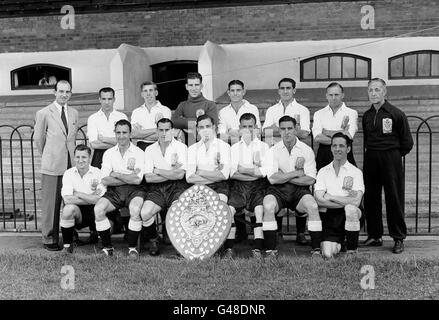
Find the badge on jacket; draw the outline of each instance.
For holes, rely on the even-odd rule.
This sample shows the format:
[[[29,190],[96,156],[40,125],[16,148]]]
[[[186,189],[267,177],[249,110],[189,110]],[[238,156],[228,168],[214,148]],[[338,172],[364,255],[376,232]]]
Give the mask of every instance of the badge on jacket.
[[[387,133],[391,133],[392,131],[392,119],[390,118],[383,118],[383,122],[382,126],[383,130],[383,134]]]

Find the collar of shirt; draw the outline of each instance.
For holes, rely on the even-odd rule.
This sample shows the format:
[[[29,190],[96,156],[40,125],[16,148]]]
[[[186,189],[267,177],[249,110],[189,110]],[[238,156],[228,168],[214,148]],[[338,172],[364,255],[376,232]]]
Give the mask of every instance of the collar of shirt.
[[[105,113],[102,109],[101,107],[98,112],[97,111],[98,116],[102,117],[106,117]],[[113,115],[115,114],[116,110],[113,109],[110,113],[109,116],[109,118]]]
[[[378,109],[378,110],[377,112],[373,104],[371,106],[369,110],[367,111],[375,112],[373,113],[378,112],[382,109],[383,109],[389,113],[391,113],[390,106],[387,100],[385,100],[383,105]]]
[[[241,109],[242,108],[246,108],[248,107],[250,103],[247,100],[243,99],[243,101],[242,99],[243,103],[238,110],[237,114]],[[231,103],[224,108],[226,108],[231,109],[229,110],[235,111],[235,110],[232,105]]]
[[[348,171],[352,165],[350,164],[348,160],[346,160],[346,161],[342,166],[341,164],[339,174],[341,170],[345,171]],[[335,173],[334,162],[333,160],[329,166],[329,170],[331,170],[335,176],[337,176],[336,171]]]
[[[254,139],[252,140],[248,146],[251,146],[255,144],[257,145],[258,144],[261,142],[258,138],[259,137],[254,137]],[[247,145],[243,138],[241,136],[241,138],[239,142],[239,143],[244,145],[247,146]]]
[[[143,103],[142,106],[146,111],[151,112],[152,112],[152,110],[156,108],[160,108],[161,106],[161,105],[160,101],[156,100],[156,103],[151,107],[151,111],[149,111],[148,106],[147,108],[146,103]]]
[[[295,148],[300,149],[302,149],[302,144],[305,144],[302,142],[296,137],[296,141],[291,151],[292,152]],[[288,152],[288,149],[284,143],[283,139],[282,141],[281,139],[275,146],[280,149],[286,149]]]
[[[209,148],[210,150],[213,146],[213,148],[217,148],[219,143],[219,139],[215,137],[212,141],[209,146]],[[204,141],[200,140],[198,143],[197,149],[202,148],[204,148],[205,151],[207,151],[205,145]]]
[[[337,110],[335,114],[333,113],[332,109],[329,105],[329,104],[323,109],[327,112],[329,112],[334,115],[335,115],[341,112],[345,111],[346,107],[347,108],[344,102],[343,102],[339,109]]]
[[[127,152],[134,153],[135,149],[133,148],[135,148],[134,144],[130,142],[130,146],[128,147]],[[115,149],[115,151],[120,152],[119,145],[120,144],[116,144]]]
[[[54,101],[54,103],[58,110],[61,115],[62,110],[62,106],[61,105],[56,102],[58,101]],[[67,102],[64,106],[65,110],[66,112],[67,110]],[[67,116],[67,111],[66,114]]]
[[[73,168],[73,172],[76,174],[80,175],[79,171],[76,166],[74,167]],[[93,173],[91,169],[91,166],[90,166],[88,171],[84,174],[84,176],[90,174],[92,174]]]
[[[169,148],[173,149],[176,143],[176,141],[174,137],[173,138],[172,136],[171,141],[165,151],[166,154],[166,152]],[[156,149],[156,151],[161,153],[161,148],[159,142],[160,141],[157,141],[153,144]]]
[[[301,105],[298,103],[297,102],[295,98],[285,107],[285,112],[286,110],[286,109],[291,108],[295,109],[296,108]],[[281,100],[279,100],[279,102],[275,105],[279,107],[277,108],[282,108],[283,110],[283,104]]]

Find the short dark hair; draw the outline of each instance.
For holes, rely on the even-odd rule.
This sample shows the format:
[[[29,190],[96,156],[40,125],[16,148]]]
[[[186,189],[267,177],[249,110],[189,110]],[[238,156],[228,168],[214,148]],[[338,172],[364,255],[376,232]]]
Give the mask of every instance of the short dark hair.
[[[279,127],[282,122],[292,122],[295,127],[297,123],[296,121],[293,117],[286,115],[284,116],[282,116],[279,120]]]
[[[292,84],[292,88],[295,89],[296,85],[296,84],[295,80],[294,80],[290,78],[282,78],[278,83],[278,88],[279,88],[281,83],[284,82],[290,82]]]
[[[202,82],[202,75],[200,73],[196,72],[189,72],[186,77],[186,83],[188,83],[188,80],[191,79],[199,79],[201,84]]]
[[[158,121],[157,122],[157,129],[159,124],[160,123],[164,123],[162,124],[169,123],[171,124],[171,128],[174,128],[174,124],[173,123],[170,119],[166,118],[162,118]]]
[[[334,134],[331,139],[331,146],[335,138],[341,138],[345,139],[347,147],[351,147],[352,143],[352,140],[345,134],[341,132],[338,132]]]
[[[329,84],[326,89],[327,91],[330,88],[334,87],[338,87],[340,88],[342,93],[344,92],[344,89],[342,85],[336,82],[333,82]]]
[[[245,113],[243,114],[242,114],[239,120],[239,122],[243,121],[244,120],[249,120],[253,119],[256,126],[257,121],[255,115],[251,113]]]
[[[113,88],[109,87],[103,87],[105,88],[101,88],[99,91],[99,97],[101,97],[101,93],[104,92],[104,93],[107,92],[111,92],[113,94],[113,98],[115,96],[115,92]]]
[[[71,91],[72,89],[72,84],[67,80],[60,80],[56,82],[55,86],[54,88],[56,92],[58,88],[57,88],[59,83],[65,83],[69,84],[70,88]]]
[[[129,130],[131,134],[132,128],[131,124],[128,120],[124,119],[121,119],[116,122],[114,127],[116,131],[116,127],[119,126],[123,126],[125,125],[129,127]]]
[[[244,88],[244,83],[240,80],[233,80],[229,82],[228,85],[228,90],[230,90],[230,87],[233,85],[238,85],[242,87],[243,90]]]
[[[197,118],[196,123],[197,128],[199,123],[200,122],[204,120],[209,119],[210,119],[210,120],[213,126],[214,124],[215,126],[215,123],[212,117],[207,114],[202,114],[204,115],[201,115]]]
[[[151,81],[145,81],[141,83],[140,87],[141,91],[143,90],[144,86],[150,85],[154,86],[154,89],[157,90],[157,86],[156,83],[155,83]]]
[[[83,144],[79,144],[81,145],[77,145],[74,150],[74,154],[76,154],[77,151],[87,151],[88,155],[91,156],[91,151],[90,147],[87,146]]]

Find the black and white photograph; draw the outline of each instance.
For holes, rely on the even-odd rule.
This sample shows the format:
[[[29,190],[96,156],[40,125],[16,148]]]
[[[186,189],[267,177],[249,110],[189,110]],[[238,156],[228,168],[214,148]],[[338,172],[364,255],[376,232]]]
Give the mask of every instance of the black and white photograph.
[[[439,0],[373,0],[369,1],[301,0],[43,0],[27,1],[1,0],[0,5],[0,301],[103,300],[141,300],[167,319],[273,319],[289,312],[291,301],[439,300],[439,80]]]

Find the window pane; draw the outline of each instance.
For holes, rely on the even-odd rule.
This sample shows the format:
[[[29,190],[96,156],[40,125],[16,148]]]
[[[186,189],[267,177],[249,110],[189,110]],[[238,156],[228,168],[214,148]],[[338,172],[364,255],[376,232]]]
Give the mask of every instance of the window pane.
[[[321,58],[317,59],[317,79],[328,79],[328,58],[324,57],[326,58]]]
[[[365,60],[357,59],[356,62],[356,74],[357,78],[368,78],[369,76],[368,71],[368,62]]]
[[[333,79],[340,79],[341,77],[341,57],[340,57],[334,56],[336,57],[330,57],[330,78]]]
[[[343,57],[343,77],[344,79],[348,78],[353,79],[355,78],[355,59],[350,57]]]
[[[418,54],[418,76],[430,76],[430,54]]]
[[[404,76],[407,77],[415,77],[416,75],[416,65],[417,67],[416,60],[416,56],[415,54],[413,55],[405,56],[404,59],[404,70],[405,68]]]
[[[303,64],[303,79],[315,79],[315,60],[311,60]]]
[[[391,60],[390,71],[390,76],[391,78],[396,77],[402,77],[403,75],[403,57]]]
[[[432,65],[431,70],[431,75],[434,76],[439,76],[439,54],[432,54],[431,60],[432,58],[431,65]]]

